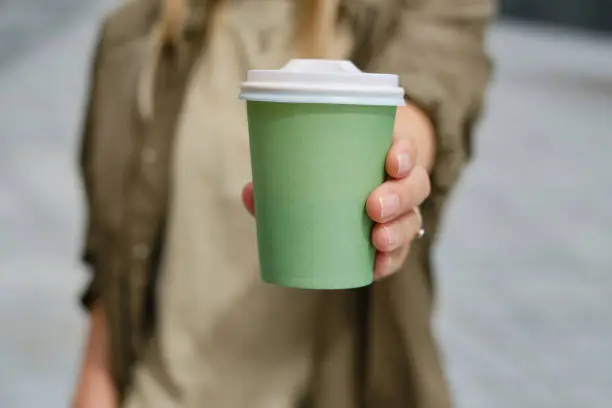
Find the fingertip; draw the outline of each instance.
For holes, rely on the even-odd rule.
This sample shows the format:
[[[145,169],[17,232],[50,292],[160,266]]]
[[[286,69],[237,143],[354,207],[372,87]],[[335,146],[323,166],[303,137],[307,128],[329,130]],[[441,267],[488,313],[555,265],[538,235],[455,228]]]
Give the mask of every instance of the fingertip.
[[[254,201],[253,186],[252,182],[248,182],[243,189],[242,194],[242,200],[244,205],[248,212],[252,215],[254,215],[255,211],[254,210]]]
[[[372,220],[376,222],[380,222],[381,220],[382,208],[382,204],[379,198],[379,195],[377,191],[374,191],[368,198],[366,202],[366,213]]]
[[[384,227],[381,226],[381,224],[376,224],[372,230],[372,244],[376,250],[381,251],[388,251],[388,244],[389,240],[388,235]]]
[[[390,253],[384,252],[377,252],[375,261],[374,272],[374,280],[379,280],[384,278],[390,275],[391,267],[391,257]]]
[[[395,142],[392,146],[387,157],[386,166],[386,170],[388,175],[393,178],[402,178],[408,175],[416,163],[416,154],[409,139],[402,139]]]
[[[398,226],[393,224],[376,224],[372,231],[372,244],[378,251],[387,252],[394,251],[402,245],[404,240],[398,233]]]

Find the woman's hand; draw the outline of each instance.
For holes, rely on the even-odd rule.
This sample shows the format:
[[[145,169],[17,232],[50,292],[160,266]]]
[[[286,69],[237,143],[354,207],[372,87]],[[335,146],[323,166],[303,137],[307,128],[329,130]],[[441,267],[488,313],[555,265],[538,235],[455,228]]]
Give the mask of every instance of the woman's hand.
[[[90,328],[80,374],[75,394],[73,398],[72,408],[117,408],[117,397],[115,387],[110,373],[108,335],[106,315],[101,306],[94,306],[90,313]]]
[[[367,200],[366,205],[367,214],[377,223],[372,232],[372,242],[377,251],[374,273],[376,280],[391,275],[399,269],[406,259],[412,241],[418,234],[421,227],[421,217],[415,210],[430,194],[430,184],[428,172],[433,163],[435,147],[433,127],[426,115],[414,105],[398,108],[392,145],[386,158],[386,169],[389,179],[374,190]],[[253,186],[249,182],[243,190],[242,197],[245,206],[250,213],[254,215]]]
[[[392,145],[386,159],[386,169],[389,179],[373,191],[366,203],[366,212],[376,222],[372,234],[372,242],[377,251],[374,273],[376,280],[388,276],[396,272],[406,260],[412,240],[418,236],[422,222],[418,207],[430,194],[429,168],[433,165],[435,145],[433,127],[424,113],[414,106],[398,108]]]

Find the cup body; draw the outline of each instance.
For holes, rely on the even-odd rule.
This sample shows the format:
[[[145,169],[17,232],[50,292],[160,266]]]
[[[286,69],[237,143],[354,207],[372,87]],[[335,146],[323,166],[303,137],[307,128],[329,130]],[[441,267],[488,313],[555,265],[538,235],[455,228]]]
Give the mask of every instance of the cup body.
[[[375,251],[371,244],[372,223],[365,211],[366,198],[384,180],[386,155],[391,144],[396,110],[396,106],[383,106],[247,101],[247,107],[260,267],[262,280],[281,286],[309,289],[346,289],[364,286],[372,283]]]

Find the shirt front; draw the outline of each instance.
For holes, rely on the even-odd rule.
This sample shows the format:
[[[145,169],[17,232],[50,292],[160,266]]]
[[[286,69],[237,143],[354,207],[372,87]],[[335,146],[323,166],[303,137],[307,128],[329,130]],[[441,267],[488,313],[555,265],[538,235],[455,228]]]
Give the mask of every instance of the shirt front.
[[[271,287],[259,281],[254,220],[241,205],[240,194],[245,182],[250,179],[250,161],[244,102],[238,101],[239,85],[247,69],[280,66],[291,56],[292,2],[279,0],[248,6],[229,5],[216,16],[209,46],[192,70],[173,146],[170,196],[163,255],[158,282],[156,332],[148,347],[153,347],[136,368],[133,386],[126,403],[126,407],[230,407],[275,408],[292,407],[304,391],[303,387],[310,372],[316,328],[317,293]],[[271,44],[256,40],[265,34]],[[260,18],[272,14],[277,18]]]

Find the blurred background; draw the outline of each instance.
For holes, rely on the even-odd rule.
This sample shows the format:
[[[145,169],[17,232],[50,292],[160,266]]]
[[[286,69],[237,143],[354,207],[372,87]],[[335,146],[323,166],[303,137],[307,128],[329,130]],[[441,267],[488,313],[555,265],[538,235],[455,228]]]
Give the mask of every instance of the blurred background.
[[[497,66],[486,115],[476,138],[476,156],[456,192],[436,256],[439,269],[439,313],[436,323],[459,408],[610,408],[612,399],[612,193],[612,6],[611,0],[507,0],[502,3],[502,19],[492,28],[489,45]],[[115,0],[0,0],[0,408],[66,407],[72,391],[86,319],[77,307],[76,296],[87,275],[77,260],[81,232],[82,198],[75,163],[87,67],[95,32],[103,13],[115,4]]]

